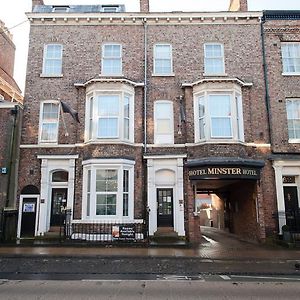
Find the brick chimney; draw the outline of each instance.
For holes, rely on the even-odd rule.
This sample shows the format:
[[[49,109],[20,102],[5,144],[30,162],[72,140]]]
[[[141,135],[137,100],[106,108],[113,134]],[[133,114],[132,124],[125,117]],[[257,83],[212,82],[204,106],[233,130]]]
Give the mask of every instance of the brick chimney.
[[[39,5],[44,5],[44,1],[42,0],[32,0],[32,12],[34,8],[34,6]]]
[[[149,12],[149,0],[140,0],[140,12]]]
[[[229,11],[248,11],[248,7],[247,0],[230,0]]]

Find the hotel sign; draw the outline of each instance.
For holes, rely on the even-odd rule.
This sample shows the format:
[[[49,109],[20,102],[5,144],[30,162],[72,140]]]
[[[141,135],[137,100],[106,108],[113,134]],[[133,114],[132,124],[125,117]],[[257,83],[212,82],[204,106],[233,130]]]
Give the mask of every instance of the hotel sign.
[[[237,166],[232,167],[228,166],[205,166],[203,167],[191,168],[188,173],[190,181],[191,180],[216,179],[251,179],[256,180],[260,179],[260,168],[251,167]]]

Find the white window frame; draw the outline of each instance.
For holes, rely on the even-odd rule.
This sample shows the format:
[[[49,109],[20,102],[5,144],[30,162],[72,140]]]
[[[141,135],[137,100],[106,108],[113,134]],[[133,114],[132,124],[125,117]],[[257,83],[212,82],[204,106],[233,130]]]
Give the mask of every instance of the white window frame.
[[[100,143],[115,142],[134,143],[134,89],[129,88],[122,86],[118,86],[114,89],[109,89],[105,87],[103,89],[97,88],[87,94],[86,104],[85,137],[85,142],[92,142]],[[118,132],[117,136],[105,137],[99,137],[98,134],[98,97],[102,95],[115,95],[119,97],[119,104],[118,127]],[[125,124],[124,120],[126,119],[125,114],[124,107],[125,101],[125,97],[129,98],[129,138],[126,138],[125,133]],[[92,108],[91,106],[91,98],[94,103]]]
[[[134,168],[135,162],[130,160],[122,159],[91,159],[83,162],[83,193],[82,197],[83,201],[82,206],[82,220],[98,220],[109,221],[107,220],[115,221],[126,222],[134,220]],[[116,194],[116,215],[97,215],[96,212],[97,193],[96,190],[96,174],[97,170],[116,170],[118,174],[118,188]],[[129,174],[128,181],[128,215],[123,217],[123,182],[124,170],[128,170]],[[89,170],[91,174],[91,178],[90,182],[91,184],[90,191],[90,212],[87,211],[88,187],[87,185],[88,181],[88,174]]]
[[[48,100],[40,103],[40,107],[39,126],[39,143],[48,144],[58,144],[58,137],[59,127],[60,109],[60,105],[58,101],[56,100]],[[42,132],[43,124],[46,123],[55,123],[53,122],[44,122],[43,117],[43,109],[45,104],[56,104],[58,108],[57,125],[56,135],[56,139],[54,140],[43,140],[42,137]]]
[[[44,45],[43,62],[43,68],[42,75],[40,76],[47,77],[61,77],[62,75],[62,66],[63,60],[62,62],[63,56],[63,45],[61,44],[49,43],[51,44],[46,44]],[[60,73],[50,73],[46,72],[46,61],[48,60],[60,60]],[[56,58],[47,58],[48,48],[48,46],[61,46],[60,57]]]
[[[214,143],[231,142],[244,142],[244,130],[243,117],[242,98],[241,89],[237,88],[235,89],[201,89],[194,94],[194,121],[195,143],[202,142],[208,142],[213,141]],[[231,136],[224,137],[220,136],[212,136],[212,122],[210,113],[209,102],[209,95],[226,95],[230,96],[231,116]],[[202,97],[205,108],[205,111],[203,119],[204,121],[204,136],[202,137],[200,136],[199,111],[199,102]]]
[[[158,100],[154,102],[154,143],[157,144],[174,144],[174,115],[173,102],[168,100]],[[158,125],[157,119],[158,121],[157,112],[157,106],[160,104],[166,104],[170,105],[171,113],[171,115],[163,119],[165,119],[169,120],[170,124],[170,129],[171,129],[170,133],[163,134],[158,132],[157,124]]]
[[[281,43],[281,47],[282,65],[282,74],[285,75],[300,75],[300,42],[283,42],[285,43]],[[298,65],[299,71],[285,71],[285,62],[284,64],[285,59],[288,59],[299,60],[299,67]],[[284,47],[288,47],[291,46],[295,47],[295,46],[299,47],[299,56],[293,57],[289,57],[291,56],[284,57],[284,53],[283,49]],[[294,62],[294,66],[296,66],[295,60]]]
[[[204,46],[204,75],[208,76],[219,75],[226,75],[225,72],[225,66],[224,49],[224,45],[220,43],[205,43]],[[222,72],[209,72],[207,69],[207,60],[221,60],[222,68]],[[222,55],[218,57],[207,57],[207,53],[206,46],[220,46],[221,48]]]
[[[293,118],[294,119],[289,119],[288,116],[287,104],[288,102],[292,102],[294,107],[294,103],[297,102],[299,102],[300,104],[300,98],[287,98],[286,101],[286,111],[287,125],[288,135],[288,139],[289,143],[300,143],[300,136],[297,138],[291,138],[289,135],[289,128],[288,124],[289,120],[299,120],[300,122],[300,117],[299,119]],[[293,125],[293,129],[294,131],[294,127]]]
[[[123,69],[122,62],[122,51],[123,53],[122,45],[118,43],[106,43],[102,45],[102,49],[101,66],[101,75],[110,76],[122,76]],[[106,60],[119,60],[120,66],[120,72],[118,73],[108,72],[104,67],[104,61]],[[120,48],[120,55],[119,57],[109,56],[105,56],[105,47],[107,46],[119,46]]]
[[[173,69],[173,52],[172,45],[168,43],[155,43],[153,47],[153,76],[174,76]],[[157,58],[156,49],[157,46],[168,46],[170,50],[170,54],[169,58],[168,58],[164,59],[167,60],[168,59],[170,62],[170,72],[162,73],[157,71],[156,68],[156,61],[162,58]]]

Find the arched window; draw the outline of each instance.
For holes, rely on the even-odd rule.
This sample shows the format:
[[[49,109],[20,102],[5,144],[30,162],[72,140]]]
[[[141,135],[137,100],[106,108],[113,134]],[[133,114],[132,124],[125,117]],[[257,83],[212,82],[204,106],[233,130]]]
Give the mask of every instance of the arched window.
[[[52,174],[52,182],[68,182],[68,172],[64,171],[57,171]]]

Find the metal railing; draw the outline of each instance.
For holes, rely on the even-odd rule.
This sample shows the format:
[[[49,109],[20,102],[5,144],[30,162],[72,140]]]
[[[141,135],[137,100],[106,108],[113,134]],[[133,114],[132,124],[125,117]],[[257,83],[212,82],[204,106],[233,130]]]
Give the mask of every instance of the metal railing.
[[[123,223],[111,221],[97,221],[93,222],[75,221],[71,220],[71,210],[66,210],[65,214],[64,231],[64,237],[70,241],[78,242],[82,241],[87,242],[101,242],[106,243],[129,242],[134,243],[139,242],[143,243],[148,242],[148,227],[146,221],[139,223]]]

